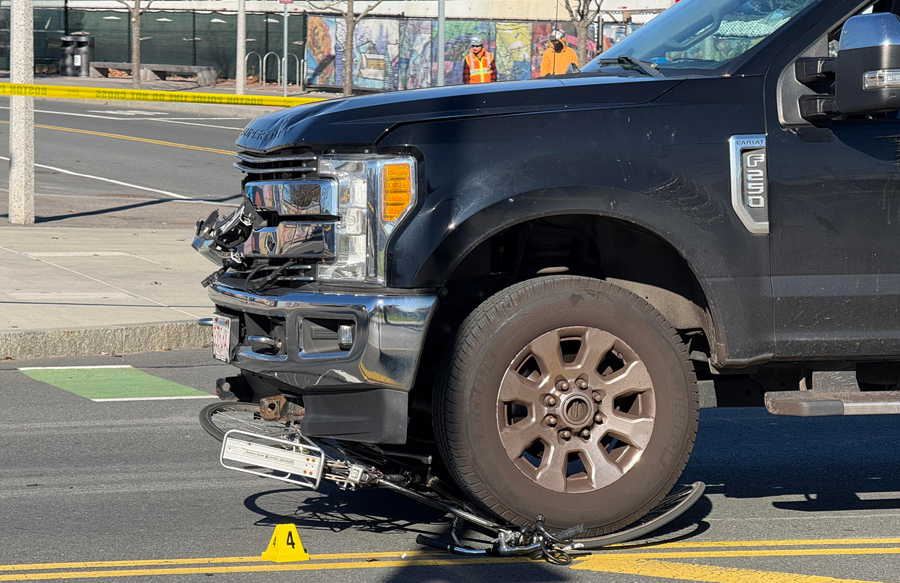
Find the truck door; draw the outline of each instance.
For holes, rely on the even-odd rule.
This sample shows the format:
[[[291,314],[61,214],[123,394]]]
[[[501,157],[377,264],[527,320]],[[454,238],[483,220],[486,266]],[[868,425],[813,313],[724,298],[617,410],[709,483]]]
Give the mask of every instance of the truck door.
[[[811,120],[804,118],[799,104],[804,95],[827,95],[834,85],[827,72],[819,81],[799,82],[795,64],[799,58],[825,58],[836,55],[841,21],[852,13],[838,16],[801,36],[774,61],[766,80],[767,119],[766,156],[768,179],[768,212],[775,326],[776,358],[875,358],[900,356],[900,136],[900,121],[896,113]]]

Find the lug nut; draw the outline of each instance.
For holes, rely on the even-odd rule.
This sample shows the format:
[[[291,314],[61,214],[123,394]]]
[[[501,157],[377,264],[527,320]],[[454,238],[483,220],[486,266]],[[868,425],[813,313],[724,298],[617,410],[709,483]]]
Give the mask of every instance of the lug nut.
[[[594,401],[598,403],[602,401],[603,397],[600,393],[596,391],[592,393],[592,397]]]
[[[563,430],[559,432],[559,436],[564,440],[569,440],[571,437],[571,432],[568,430]]]
[[[552,395],[548,395],[544,398],[544,402],[545,406],[551,407],[556,405],[557,403],[557,399]]]
[[[580,378],[575,381],[576,386],[580,389],[585,389],[588,387],[588,383],[585,379],[581,378]]]
[[[598,412],[594,417],[594,421],[599,424],[603,422],[603,419],[601,413]]]
[[[591,431],[586,428],[581,431],[580,436],[585,439],[589,439],[591,435]]]
[[[558,390],[562,392],[565,392],[569,390],[570,386],[568,382],[564,380],[560,381],[556,384],[557,391]]]
[[[546,424],[551,427],[556,426],[557,422],[557,418],[556,417],[552,415],[548,415],[546,418]]]

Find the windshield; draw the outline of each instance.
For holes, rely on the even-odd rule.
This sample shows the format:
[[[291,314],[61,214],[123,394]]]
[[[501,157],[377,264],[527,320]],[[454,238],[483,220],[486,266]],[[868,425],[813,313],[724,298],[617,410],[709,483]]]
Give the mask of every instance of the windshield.
[[[719,70],[746,53],[792,19],[805,8],[820,0],[682,0],[585,66],[582,71],[608,70],[599,59],[612,59],[625,56],[655,64],[662,71],[673,70],[671,74],[677,74],[677,69]]]

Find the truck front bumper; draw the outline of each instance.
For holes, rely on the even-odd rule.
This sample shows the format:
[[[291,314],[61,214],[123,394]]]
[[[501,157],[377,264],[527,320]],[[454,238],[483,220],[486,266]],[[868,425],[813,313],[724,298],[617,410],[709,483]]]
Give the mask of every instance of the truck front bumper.
[[[240,321],[233,333],[232,364],[244,371],[279,381],[280,391],[301,397],[307,412],[301,427],[306,435],[379,443],[403,443],[406,435],[408,394],[414,383],[428,326],[436,304],[436,296],[350,293],[313,293],[284,289],[267,290],[264,294],[247,292],[221,281],[210,286],[209,294],[219,313]]]

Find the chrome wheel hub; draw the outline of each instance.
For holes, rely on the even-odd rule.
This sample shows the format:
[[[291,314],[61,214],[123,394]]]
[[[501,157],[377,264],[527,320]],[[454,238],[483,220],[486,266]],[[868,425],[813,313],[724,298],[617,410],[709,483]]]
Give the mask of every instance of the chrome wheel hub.
[[[573,493],[593,491],[612,484],[633,468],[650,441],[656,415],[653,385],[646,367],[631,348],[617,337],[598,328],[580,326],[559,328],[536,337],[515,356],[503,377],[497,399],[497,425],[502,445],[510,459],[524,475],[543,487],[556,492]]]

